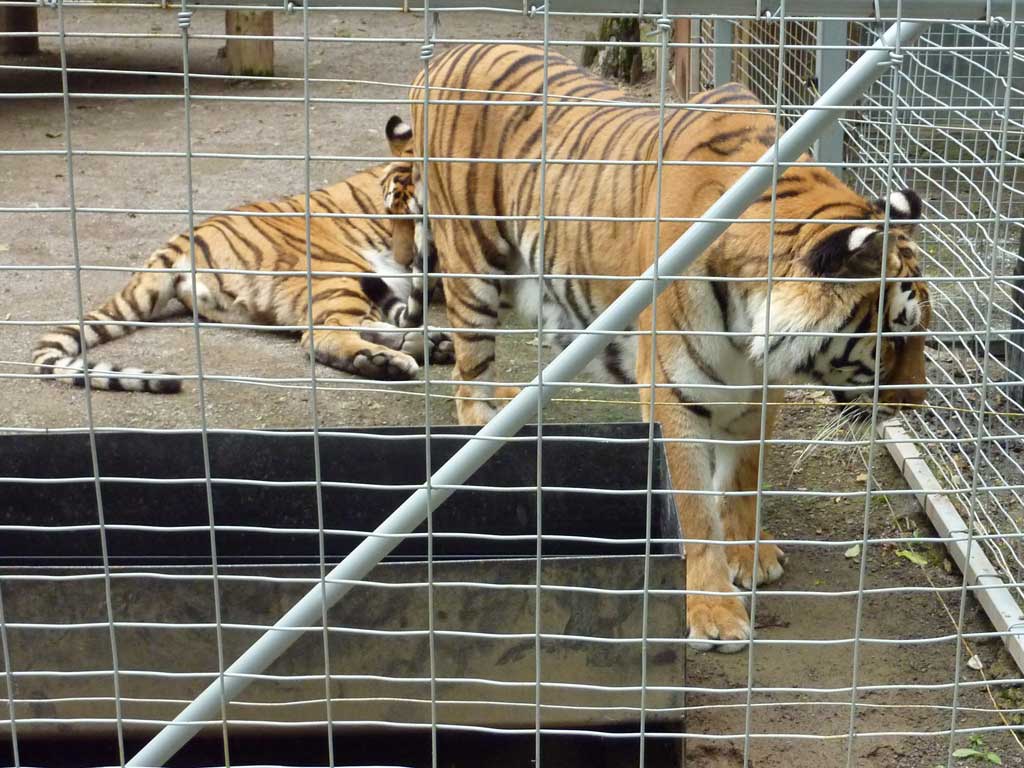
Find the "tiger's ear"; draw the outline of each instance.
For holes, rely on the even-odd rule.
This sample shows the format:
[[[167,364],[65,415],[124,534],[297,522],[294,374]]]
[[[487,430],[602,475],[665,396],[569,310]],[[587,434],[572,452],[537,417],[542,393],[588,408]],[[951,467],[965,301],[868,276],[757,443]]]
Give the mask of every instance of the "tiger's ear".
[[[394,156],[399,157],[412,154],[412,144],[413,132],[411,126],[404,122],[399,116],[395,115],[390,118],[386,125],[386,135],[391,151]]]
[[[908,188],[892,192],[888,197],[890,219],[894,226],[899,226],[906,229],[913,229],[915,225],[906,222],[920,219],[923,207],[921,199],[913,190]],[[886,210],[886,198],[877,198],[872,205],[878,215],[884,215]]]
[[[883,242],[882,229],[879,224],[840,228],[813,246],[807,258],[808,267],[814,275],[845,278],[878,277],[881,273],[882,246]]]
[[[838,229],[813,246],[808,259],[808,267],[815,275],[852,278],[880,276],[882,266],[883,222],[872,221],[863,225]],[[913,228],[914,224],[906,223],[922,218],[922,200],[912,189],[904,189],[890,194],[888,201],[889,215],[893,227],[898,227],[905,231]],[[877,214],[884,215],[886,208],[886,200],[881,198],[873,202],[873,209]]]

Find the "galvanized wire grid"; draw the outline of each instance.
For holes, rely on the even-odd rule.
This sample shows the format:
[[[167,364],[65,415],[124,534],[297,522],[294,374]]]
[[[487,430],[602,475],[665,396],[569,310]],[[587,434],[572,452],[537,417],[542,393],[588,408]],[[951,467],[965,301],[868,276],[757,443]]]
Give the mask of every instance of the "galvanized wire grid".
[[[852,588],[818,583],[753,590],[751,613],[769,616],[737,672],[713,657],[689,654],[686,678],[651,682],[652,663],[687,646],[665,616],[686,594],[654,551],[686,540],[652,533],[653,510],[669,493],[655,486],[654,458],[664,441],[653,428],[640,438],[603,438],[646,449],[646,481],[624,491],[563,487],[581,500],[622,493],[646,499],[646,536],[543,535],[545,457],[560,441],[586,448],[603,441],[555,434],[517,439],[536,446],[535,498],[536,532],[507,535],[437,530],[428,516],[425,560],[352,581],[351,611],[328,610],[327,541],[368,534],[325,505],[325,493],[380,487],[370,482],[326,480],[321,456],[329,438],[320,419],[321,397],[378,391],[383,401],[421,412],[429,435],[455,381],[426,365],[423,385],[363,384],[330,376],[311,364],[307,375],[273,376],[250,371],[207,374],[204,340],[220,328],[195,314],[177,324],[190,330],[196,368],[185,379],[197,394],[200,477],[117,477],[103,470],[102,427],[93,416],[96,394],[87,385],[83,403],[92,472],[59,481],[95,485],[96,521],[78,525],[4,524],[4,531],[53,536],[75,531],[97,534],[98,566],[73,570],[7,568],[0,582],[0,625],[11,764],[23,765],[20,746],[34,728],[98,728],[113,738],[118,765],[131,759],[139,734],[166,723],[309,587],[323,593],[321,624],[299,630],[308,663],[286,662],[252,677],[255,685],[234,702],[225,692],[216,722],[224,765],[240,764],[231,747],[246,722],[270,732],[317,728],[322,764],[353,764],[335,748],[360,730],[428,732],[429,765],[443,763],[451,734],[518,734],[532,737],[536,765],[551,761],[541,737],[569,734],[636,742],[636,764],[657,764],[653,743],[686,740],[695,762],[717,750],[746,766],[767,748],[801,750],[836,747],[837,752],[807,753],[817,764],[871,764],[871,747],[897,737],[942,747],[937,762],[952,766],[971,736],[1012,760],[1022,701],[1006,694],[1024,681],[1016,670],[976,673],[975,662],[995,660],[998,638],[1018,632],[968,622],[972,595],[1006,584],[1023,600],[1021,371],[1006,364],[1007,351],[1020,346],[1021,286],[1013,277],[1021,234],[1021,63],[1013,18],[942,25],[898,52],[897,63],[844,119],[845,157],[821,158],[867,195],[880,196],[906,180],[927,202],[922,230],[935,318],[929,356],[930,403],[903,416],[900,423],[964,521],[968,547],[979,546],[999,570],[1000,583],[922,572],[919,583],[891,582],[869,570],[869,552],[919,552],[922,545],[952,542],[954,536],[915,535],[892,509],[907,510],[916,489],[879,477],[882,449],[905,444],[886,432],[834,431],[761,440],[761,473],[770,452],[788,450],[799,462],[856,450],[866,462],[855,484],[802,488],[794,477],[758,489],[758,511],[769,527],[780,505],[851,500],[853,534],[829,531],[786,537],[794,572],[808,553],[823,553],[841,568],[853,559],[857,577]],[[30,98],[63,101],[63,149],[2,148],[0,158],[21,168],[44,156],[65,158],[65,204],[0,199],[1,215],[65,214],[70,226],[71,259],[32,264],[18,258],[0,265],[3,272],[72,275],[78,323],[90,308],[83,298],[83,275],[136,269],[92,264],[80,254],[79,215],[147,214],[155,222],[196,222],[223,209],[195,206],[192,171],[195,160],[275,159],[299,163],[308,197],[313,163],[331,160],[371,164],[387,157],[313,151],[310,113],[318,105],[388,105],[408,115],[404,76],[363,83],[313,76],[310,43],[390,46],[407,59],[417,47],[428,69],[433,50],[464,36],[445,36],[445,15],[424,14],[422,35],[391,35],[372,27],[359,36],[315,28],[323,9],[302,7],[274,41],[302,46],[301,76],[275,76],[267,83],[302,83],[302,96],[245,95],[193,85],[228,85],[231,77],[190,73],[190,43],[224,36],[195,30],[188,8],[179,15],[182,34],[131,32],[89,26],[91,8],[59,3],[40,10],[44,43],[60,61],[3,61],[0,73],[57,72],[59,92],[2,94],[9,108],[31,110]],[[315,525],[289,528],[218,523],[217,489],[281,485],[275,481],[219,476],[211,462],[211,437],[263,433],[260,429],[211,427],[207,386],[306,392],[310,417],[291,428],[310,432],[308,479],[291,485],[313,490]],[[817,57],[827,53],[855,60],[893,20],[847,20],[847,50],[817,49],[818,19],[768,18],[733,16],[732,44],[714,42],[722,18],[692,17],[693,43],[673,43],[666,24],[641,44],[665,56],[694,54],[701,86],[721,82],[715,56],[732,51],[730,73],[774,108],[782,131],[829,85],[818,81]],[[68,54],[77,39],[158,39],[181,38],[181,94],[73,92],[69,77],[82,74]],[[195,151],[190,120],[196,104],[230,101],[240,105],[289,100],[301,108],[306,142],[273,155],[245,151],[245,136],[231,152]],[[183,104],[181,146],[156,152],[124,150],[76,138],[71,102],[114,98]],[[77,160],[116,154],[127,164],[157,155],[181,160],[180,205],[119,207],[75,204]],[[196,527],[109,523],[105,515],[105,495],[120,482],[202,487],[207,522]],[[107,536],[126,530],[158,536],[196,532],[208,535],[210,568],[112,566]],[[547,548],[566,542],[620,547],[639,554],[639,579],[546,582]],[[533,541],[536,553],[507,580],[477,581],[433,555],[439,541]],[[218,534],[305,535],[317,539],[312,571],[281,563],[248,569],[219,562]],[[907,625],[899,636],[873,634],[863,614],[875,599],[935,595],[950,618],[943,632]],[[504,644],[530,659],[531,675],[508,680],[498,669],[460,674],[438,656],[460,644]],[[853,600],[851,631],[794,633],[770,624],[784,604],[834,604]],[[890,647],[956,656],[948,679],[923,682],[909,669],[902,678],[879,683],[871,667]],[[613,685],[588,667],[571,673],[543,660],[579,648],[636,648],[636,667]],[[542,609],[559,596],[628,606],[639,622],[603,633],[601,624],[570,616],[549,624]],[[99,614],[58,617],[26,614],[20,589],[58,590],[94,588]],[[568,20],[544,5],[523,23],[527,38],[549,50],[582,43],[593,19]],[[783,655],[834,652],[844,660],[846,675],[808,680],[796,674],[781,681],[765,670]],[[192,619],[167,620],[157,605],[134,610],[160,584],[206,595],[210,605]],[[453,621],[448,593],[489,605],[512,594],[530,621],[526,629],[468,610]],[[70,652],[53,669],[20,664],[27,646],[73,635],[95,655]],[[536,364],[511,374],[510,384],[526,384],[548,359],[539,317],[497,332],[500,338],[535,340]],[[636,400],[636,387],[579,383],[565,405]],[[146,646],[178,644],[187,664],[173,671],[146,666]],[[675,102],[664,66],[649,91],[631,91],[637,104],[656,101],[663,115]],[[41,329],[74,318],[56,316],[4,318],[4,327]],[[5,382],[26,386],[37,377],[20,359],[5,360]],[[426,602],[426,611],[384,617],[373,610],[391,600],[397,607]],[[371,85],[380,95],[324,96],[325,88]],[[403,675],[382,662],[387,657],[421,659]],[[676,730],[651,730],[648,719],[680,715]],[[41,431],[11,415],[5,430],[20,435]],[[796,729],[762,715],[805,712]],[[796,400],[821,404],[813,387],[795,387]],[[5,484],[51,482],[0,471]],[[366,653],[355,670],[344,668],[352,646]],[[189,669],[186,654],[194,642],[204,649]],[[438,467],[427,442],[425,477]],[[66,16],[87,22],[68,35]],[[914,717],[918,711],[942,715],[943,723]],[[500,498],[508,487],[476,487]],[[228,328],[252,331],[262,327],[239,322]],[[427,494],[451,490],[426,482]],[[173,231],[154,233],[153,248]],[[522,275],[541,284],[553,275]],[[879,513],[896,521],[880,528]],[[551,422],[538,406],[537,423]]]
[[[896,150],[907,165],[908,181],[926,191],[931,209],[921,242],[931,256],[931,272],[959,278],[936,288],[934,300],[942,330],[956,331],[956,337],[938,338],[931,352],[929,375],[934,382],[965,384],[937,395],[936,404],[947,406],[913,413],[906,423],[914,436],[944,439],[940,442],[924,441],[930,464],[944,485],[970,486],[972,477],[992,491],[981,493],[973,503],[979,532],[1000,532],[1000,538],[986,541],[987,553],[1010,584],[1021,582],[1022,457],[1019,452],[1019,422],[1012,414],[1020,411],[1020,371],[1007,368],[1006,352],[1021,340],[1007,332],[1020,327],[1020,282],[1013,279],[1021,240],[1020,68],[1015,66],[1009,116],[1001,106],[1007,95],[992,86],[996,79],[1006,79],[1011,57],[1007,52],[1008,24],[985,26],[950,25],[923,40],[923,50],[908,57],[899,93],[903,115]],[[981,429],[985,443],[981,463],[966,471],[962,463],[973,451],[972,431],[978,427],[966,412],[978,409],[984,366],[994,390],[988,394]],[[875,156],[872,124],[857,119],[849,127],[851,157],[868,160]],[[943,216],[957,208],[988,220],[946,226]],[[991,307],[995,355],[986,358],[982,322]],[[892,89],[881,85],[866,98],[867,104],[888,98]],[[874,180],[868,167],[854,173],[859,184],[869,186]],[[917,162],[946,162],[942,170],[915,169]],[[958,106],[942,112],[917,111],[941,102]],[[944,43],[962,49],[953,55],[935,55]],[[1005,172],[1000,176],[991,165],[1005,156]],[[956,500],[965,519],[970,515],[964,499]],[[1008,119],[1004,145],[1000,128],[1005,115]],[[989,297],[988,277],[994,274],[993,294]],[[1018,600],[1024,597],[1017,585]]]

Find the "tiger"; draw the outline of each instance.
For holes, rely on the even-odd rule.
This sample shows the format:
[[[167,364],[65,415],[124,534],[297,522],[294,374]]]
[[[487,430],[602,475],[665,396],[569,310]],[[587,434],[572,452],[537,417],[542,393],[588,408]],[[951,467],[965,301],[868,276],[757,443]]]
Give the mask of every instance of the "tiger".
[[[307,275],[272,275],[276,272],[341,272],[350,274],[315,274],[312,278],[312,324],[319,327],[301,334],[300,344],[318,362],[351,374],[377,379],[401,380],[415,377],[426,353],[434,364],[451,363],[454,346],[444,333],[413,331],[406,317],[410,286],[407,274],[419,237],[419,223],[409,219],[378,219],[379,214],[416,212],[410,163],[397,156],[393,162],[372,167],[308,195],[311,214],[358,214],[358,218],[310,217],[308,261],[306,257],[306,194],[239,206],[228,214],[212,216],[193,227],[196,269],[261,271],[269,274],[196,272],[194,293],[189,233],[179,233],[147,258],[145,271],[136,272],[116,294],[85,316],[84,341],[89,350],[134,331],[133,323],[164,317],[173,298],[208,321],[293,326],[309,325]],[[31,354],[37,372],[83,388],[87,372],[93,389],[171,394],[181,391],[181,378],[174,373],[95,362],[85,363],[82,333],[77,324],[68,324],[41,335]],[[390,273],[388,278],[369,273]]]
[[[783,574],[783,550],[769,541],[754,547],[761,408],[767,409],[767,439],[786,386],[812,383],[832,391],[845,409],[865,408],[877,376],[880,386],[879,415],[925,400],[924,338],[932,318],[927,287],[921,275],[913,230],[924,205],[913,189],[894,190],[885,199],[867,200],[805,154],[733,224],[622,335],[614,338],[590,370],[601,380],[637,385],[643,418],[661,423],[684,536],[688,594],[686,605],[689,645],[699,650],[740,651],[753,635],[740,589],[777,580]],[[503,299],[532,322],[540,321],[561,347],[598,316],[663,250],[728,189],[776,140],[775,114],[738,83],[723,84],[666,113],[663,132],[659,132],[660,108],[624,104],[626,94],[560,55],[549,54],[544,189],[546,221],[541,244],[540,202],[545,53],[525,45],[466,44],[448,49],[431,63],[426,113],[422,74],[412,83],[412,125],[399,131],[410,140],[426,135],[422,152],[443,162],[429,164],[427,186],[431,223],[455,349],[458,422],[482,425],[518,390],[495,381],[495,335]],[[665,162],[658,210],[658,137]],[[773,387],[763,404],[764,376]],[[774,284],[767,289],[770,252]],[[566,161],[612,161],[605,165]],[[424,185],[414,165],[415,184]]]

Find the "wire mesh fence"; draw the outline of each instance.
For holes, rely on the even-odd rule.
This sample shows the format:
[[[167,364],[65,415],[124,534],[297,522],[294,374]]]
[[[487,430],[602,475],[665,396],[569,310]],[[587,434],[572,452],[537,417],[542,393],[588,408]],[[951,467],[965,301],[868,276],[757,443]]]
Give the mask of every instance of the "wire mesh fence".
[[[983,545],[999,576],[1009,584],[1020,584],[1020,522],[1022,473],[1019,428],[1021,370],[1012,351],[1019,346],[1020,310],[1020,127],[1016,124],[1020,102],[1020,69],[1013,66],[1015,53],[1008,44],[1012,30],[1004,22],[990,25],[946,25],[921,41],[923,50],[909,59],[899,100],[904,111],[895,145],[916,180],[912,183],[925,189],[933,211],[923,229],[922,244],[933,262],[930,272],[954,278],[947,286],[939,286],[933,299],[941,319],[929,364],[929,380],[956,387],[937,389],[934,407],[908,418],[908,430],[925,441],[927,460],[943,485],[985,488],[983,492],[954,500],[964,519],[974,517],[978,531],[998,534]],[[877,157],[870,125],[860,122],[849,131],[851,156],[869,163]],[[866,104],[891,100],[892,86],[868,94]],[[1001,78],[1009,85],[997,94],[983,73]],[[980,437],[986,444],[976,464],[969,444]],[[857,176],[858,184],[871,185],[874,175],[867,165]],[[972,408],[984,414],[980,424],[962,416]],[[953,55],[936,56],[934,50],[954,48]],[[970,458],[973,468],[966,472],[961,469]],[[940,330],[954,334],[945,339]],[[1022,594],[1015,589],[1018,604]],[[979,408],[982,397],[988,404]]]
[[[173,5],[0,3],[0,387],[5,405],[0,423],[0,644],[3,654],[1,763],[15,765],[157,765],[175,752],[185,765],[437,765],[488,764],[955,765],[971,760],[1022,766],[1022,450],[1021,96],[1016,8],[949,8],[917,38],[910,31],[922,8],[887,5],[884,16],[824,18],[761,3],[725,17],[672,7],[594,11],[556,4],[407,12],[398,7]],[[878,263],[873,274],[805,274],[785,260],[812,242],[835,231],[855,256],[869,240],[921,264],[899,280],[927,285],[928,328],[905,328]],[[703,575],[706,550],[722,551],[752,631],[709,630],[695,607],[733,596]],[[813,105],[862,59],[876,57],[835,130],[804,130]],[[797,290],[853,294],[868,296],[828,328],[772,319],[817,312]],[[636,323],[583,332],[634,281],[654,310]],[[747,214],[707,215],[748,166],[766,181]],[[771,363],[811,338],[826,373],[777,377]],[[763,153],[790,127],[816,145],[814,162]],[[582,376],[567,375],[562,348],[615,341]],[[924,338],[923,379],[891,377],[891,359]],[[693,264],[673,240],[708,233],[719,220],[729,233]],[[598,84],[593,72],[631,50],[630,83]],[[472,426],[449,426],[489,408],[501,414],[477,441]],[[891,414],[885,403],[925,384],[928,400]],[[866,420],[839,411],[855,386],[867,391]],[[492,50],[513,41],[535,46],[515,68]],[[478,469],[448,470],[459,451],[493,456]],[[904,186],[921,195],[914,247],[902,240],[914,208]],[[852,216],[839,182],[878,208]],[[643,271],[668,250],[688,272]],[[156,749],[152,738],[186,709],[189,720]],[[754,96],[696,94],[734,80]],[[696,510],[709,509],[723,521],[702,530]],[[658,352],[705,362],[672,368]],[[744,251],[741,236],[757,227],[766,235]],[[745,462],[746,481],[729,479],[730,462]],[[443,274],[443,297],[423,278]],[[774,544],[789,555],[782,576]]]

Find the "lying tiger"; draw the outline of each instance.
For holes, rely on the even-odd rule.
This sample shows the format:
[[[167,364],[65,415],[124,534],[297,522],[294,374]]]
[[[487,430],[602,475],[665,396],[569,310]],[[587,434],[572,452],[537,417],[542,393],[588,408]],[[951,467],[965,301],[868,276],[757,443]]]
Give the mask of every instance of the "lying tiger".
[[[687,557],[689,635],[698,649],[741,650],[752,635],[748,615],[733,586],[772,581],[782,576],[781,550],[772,544],[750,545],[713,543],[755,539],[755,502],[764,368],[772,385],[812,382],[834,391],[844,403],[858,399],[880,379],[882,411],[924,401],[924,332],[931,321],[927,289],[920,276],[911,222],[921,216],[921,200],[910,190],[889,196],[890,231],[883,253],[884,201],[864,200],[824,168],[805,166],[789,168],[778,180],[773,241],[770,225],[773,197],[766,193],[701,256],[687,272],[701,280],[674,280],[656,303],[657,344],[649,334],[617,337],[597,363],[596,373],[612,381],[657,385],[639,387],[644,417],[662,423],[672,479],[678,491],[743,491],[751,495],[679,494],[678,501]],[[686,221],[663,221],[657,234],[654,224],[594,219],[654,219],[656,211],[659,110],[617,104],[625,95],[560,55],[549,56],[545,197],[546,230],[540,247],[540,163],[443,162],[428,169],[431,213],[475,216],[471,219],[437,218],[431,222],[442,273],[471,273],[469,278],[443,277],[449,325],[453,328],[459,385],[458,416],[460,423],[485,423],[517,389],[495,385],[495,333],[505,295],[533,323],[538,315],[564,346],[654,261],[656,239],[663,250],[687,229]],[[517,45],[461,45],[434,59],[430,71],[428,155],[447,158],[535,159],[541,157],[544,56],[539,49]],[[776,139],[774,115],[738,84],[728,84],[695,97],[694,108],[669,111],[664,128],[664,160],[710,163],[664,166],[660,216],[678,219],[702,215]],[[422,78],[413,84],[413,130],[401,129],[401,135],[421,135],[424,123]],[[804,277],[875,278],[865,282],[785,281]],[[774,283],[769,301],[766,282],[769,248],[774,249]],[[649,332],[655,323],[650,307],[631,330]],[[884,262],[888,280],[879,318],[880,280]],[[623,280],[587,280],[586,275],[622,275]],[[539,296],[536,273],[563,277],[546,280]],[[884,331],[876,372],[876,329]],[[618,161],[604,166],[559,160]],[[768,407],[769,432],[776,408]],[[825,336],[855,332],[862,337]],[[519,274],[523,280],[494,279]]]
[[[377,379],[413,379],[427,353],[432,363],[451,363],[453,344],[443,333],[433,332],[426,337],[418,330],[397,331],[410,325],[405,316],[411,281],[398,275],[407,271],[420,240],[419,225],[411,220],[375,218],[383,213],[416,213],[410,161],[402,159],[364,170],[339,183],[310,193],[311,213],[360,214],[360,218],[310,217],[310,263],[313,272],[390,273],[391,278],[320,274],[312,277],[312,325],[326,327],[303,332],[300,344],[320,362],[349,373]],[[240,206],[238,213],[295,213],[291,216],[215,215],[194,228],[196,269],[255,270],[268,273],[306,270],[305,193],[283,199]],[[194,301],[188,233],[176,235],[147,259],[146,267],[167,272],[136,272],[119,292],[84,319],[101,323],[85,326],[85,340],[89,349],[132,332],[131,322],[161,318],[175,298],[191,313]],[[294,326],[309,325],[307,275],[274,275],[198,272],[195,292],[200,316],[209,321]],[[83,387],[85,369],[79,325],[75,324],[52,329],[38,340],[32,355],[37,371]],[[94,389],[176,394],[182,387],[175,374],[89,361],[90,384]],[[349,326],[337,331],[329,326]]]

